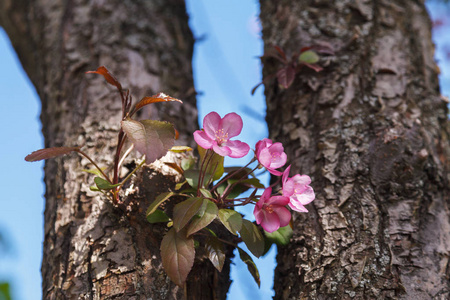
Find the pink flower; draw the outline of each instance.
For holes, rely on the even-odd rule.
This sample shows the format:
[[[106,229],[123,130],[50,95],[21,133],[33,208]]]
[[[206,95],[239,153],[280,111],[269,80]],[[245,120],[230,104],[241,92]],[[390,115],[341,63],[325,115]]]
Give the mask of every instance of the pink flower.
[[[198,130],[194,132],[194,138],[198,145],[199,145],[205,149],[213,149],[218,154],[222,156],[229,156],[233,158],[240,158],[246,155],[250,149],[249,145],[243,142],[236,140],[231,140],[229,139],[240,134],[243,124],[241,117],[235,113],[230,113],[221,118],[218,113],[212,112],[205,116],[203,123],[204,130]]]
[[[288,178],[290,166],[283,172],[282,181],[283,185],[282,190],[283,196],[289,197],[290,201],[289,203],[289,207],[294,210],[300,212],[307,212],[309,211],[303,206],[311,202],[315,199],[315,195],[313,189],[309,185],[311,181],[310,177],[306,175],[300,175],[298,174],[291,178]]]
[[[278,143],[274,143],[269,139],[265,139],[258,141],[255,147],[256,156],[260,164],[266,168],[271,174],[278,176],[282,174],[282,172],[274,170],[281,167],[285,165],[287,158],[287,156],[281,143],[277,142]]]
[[[289,198],[284,196],[271,196],[272,188],[269,187],[264,191],[259,200],[256,204],[254,210],[254,214],[257,224],[260,224],[264,230],[270,233],[275,231],[280,228],[288,225],[291,218],[291,215],[289,211],[285,206],[289,203]]]

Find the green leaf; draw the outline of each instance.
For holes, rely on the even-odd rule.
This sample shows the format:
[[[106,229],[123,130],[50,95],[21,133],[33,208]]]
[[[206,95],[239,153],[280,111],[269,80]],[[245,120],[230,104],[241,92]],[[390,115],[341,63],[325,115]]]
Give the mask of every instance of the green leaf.
[[[206,189],[202,188],[199,189],[201,193],[204,197],[211,198],[212,198],[212,195],[210,191]]]
[[[181,189],[183,187],[186,182],[187,181],[182,181],[184,182],[180,182],[175,185],[175,190],[177,190],[177,191]]]
[[[194,262],[195,254],[194,239],[186,237],[186,230],[176,231],[175,228],[171,228],[167,233],[162,240],[160,249],[161,253],[162,264],[167,274],[174,283],[182,287],[186,280],[187,276],[192,268]]]
[[[173,213],[173,217],[174,227],[177,232],[184,228],[186,225],[199,210],[203,203],[203,198],[193,197],[175,205]]]
[[[242,181],[242,185],[243,184],[249,185],[256,188],[262,188],[266,187],[262,184],[261,183],[258,178],[250,178]]]
[[[190,147],[186,146],[173,146],[169,151],[176,153],[181,153],[189,151],[193,151],[194,150]]]
[[[151,214],[147,216],[147,220],[148,222],[153,224],[154,223],[168,222],[170,219],[165,212],[159,209],[155,209],[157,210]]]
[[[243,218],[242,228],[239,232],[243,241],[254,256],[259,257],[264,253],[264,238],[262,234],[256,225],[249,221]]]
[[[223,175],[224,171],[224,157],[219,155],[214,152],[213,151],[212,158],[210,157],[210,153],[206,159],[209,161],[208,166],[205,171],[205,178],[204,183],[205,185],[212,181],[218,180]],[[204,158],[207,150],[199,146],[198,145],[198,149],[200,156],[201,160],[199,161],[203,161]]]
[[[219,218],[222,223],[232,234],[237,235],[236,231],[237,232],[240,231],[242,227],[242,216],[237,212],[233,210],[229,209],[220,209],[218,214]]]
[[[313,64],[318,62],[320,58],[319,57],[317,53],[311,50],[307,50],[307,51],[302,52],[299,57],[298,60],[300,63],[304,63]]]
[[[226,256],[224,252],[224,250],[223,243],[218,240],[217,238],[213,237],[209,237],[206,241],[205,248],[208,254],[208,257],[211,262],[218,271],[221,272],[225,261]]]
[[[96,186],[91,186],[89,187],[91,191],[96,192],[100,192],[101,190]]]
[[[149,206],[146,213],[146,216],[148,216],[156,211],[157,208],[164,202],[174,195],[176,194],[173,192],[166,192],[158,195],[156,198]]]
[[[289,224],[287,226],[279,228],[278,230],[271,233],[264,231],[264,233],[266,237],[270,242],[283,246],[288,244],[293,234],[293,231]]]
[[[186,171],[187,170],[191,169],[195,164],[195,160],[194,158],[190,156],[182,159],[181,164],[182,169]]]
[[[190,186],[196,189],[198,185],[199,171],[197,170],[189,169],[184,171],[184,176],[186,180]]]
[[[210,224],[216,217],[218,213],[218,209],[215,203],[207,199],[203,199],[202,207],[199,210],[199,214],[192,219],[192,221],[187,230],[187,236],[189,236],[197,232]]]
[[[244,250],[239,247],[237,247],[237,248],[239,252],[240,259],[246,264],[248,269],[250,273],[253,277],[259,288],[260,286],[260,277],[259,272],[253,260]]]
[[[99,177],[103,177],[103,174],[96,168],[92,168],[94,169],[82,169],[82,171],[95,175]],[[104,170],[107,168],[102,168],[102,170]]]
[[[103,190],[110,190],[115,188],[116,187],[120,186],[120,182],[119,184],[112,184],[108,181],[100,177],[95,177],[94,180],[95,183],[98,188],[98,189]]]
[[[80,149],[80,147],[55,147],[51,148],[47,148],[38,150],[33,152],[25,157],[25,161],[31,162],[38,161],[55,157],[71,153],[71,152],[76,151]]]
[[[9,283],[5,282],[0,282],[0,299],[9,300],[13,299],[12,298],[11,296],[10,287]]]
[[[175,130],[172,124],[167,122],[152,120],[135,121],[135,120],[128,119],[121,122],[122,128],[134,145],[137,151],[138,151],[146,156],[146,164],[149,164],[164,156],[173,145],[175,138]]]

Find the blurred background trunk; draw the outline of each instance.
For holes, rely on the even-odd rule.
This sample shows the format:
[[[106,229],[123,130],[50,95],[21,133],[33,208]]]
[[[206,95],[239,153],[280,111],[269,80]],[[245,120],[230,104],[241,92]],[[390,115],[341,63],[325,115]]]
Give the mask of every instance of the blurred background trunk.
[[[317,198],[308,208],[308,214],[294,213],[294,235],[291,244],[279,250],[275,279],[276,299],[450,299],[449,271],[450,231],[448,164],[449,160],[448,101],[439,95],[438,69],[433,59],[434,49],[431,39],[431,23],[422,1],[375,1],[369,0],[347,1],[283,1],[260,1],[265,53],[275,45],[284,49],[289,56],[309,45],[325,45],[334,49],[335,55],[322,56],[319,64],[325,68],[319,73],[303,68],[289,89],[282,89],[274,79],[266,84],[267,120],[271,138],[284,144],[295,173],[310,174]],[[274,59],[264,59],[264,76],[276,72],[282,65]]]
[[[179,144],[193,145],[192,134],[198,127],[195,95],[191,63],[194,39],[188,25],[188,18],[183,0],[158,1],[100,1],[58,0],[52,1],[0,0],[0,24],[8,34],[25,70],[36,88],[42,102],[42,118],[45,147],[84,145],[84,151],[103,167],[112,165],[120,122],[121,100],[115,88],[107,84],[102,76],[84,73],[105,65],[131,93],[135,100],[160,92],[182,99],[185,103],[156,104],[143,110],[139,117],[172,121],[180,134]],[[45,165],[46,199],[44,253],[42,266],[43,299],[181,299],[184,291],[169,280],[162,269],[159,251],[159,246],[165,226],[151,226],[145,219],[145,209],[157,195],[175,184],[176,176],[169,168],[156,165],[141,172],[134,181],[134,188],[122,198],[123,206],[115,207],[104,197],[90,191],[89,186],[93,184],[93,176],[81,171],[92,167],[87,160],[75,155],[48,160]],[[210,262],[198,260],[187,281],[188,299],[225,299],[229,284],[229,260],[220,276]]]

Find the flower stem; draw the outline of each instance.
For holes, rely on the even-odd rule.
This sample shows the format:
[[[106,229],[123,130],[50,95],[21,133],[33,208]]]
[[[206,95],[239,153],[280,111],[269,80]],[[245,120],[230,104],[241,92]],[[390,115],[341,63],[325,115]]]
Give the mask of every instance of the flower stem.
[[[89,160],[99,171],[108,182],[112,184],[111,180],[110,179],[96,163],[84,152],[82,150],[76,149],[78,150],[74,150],[79,153]]]

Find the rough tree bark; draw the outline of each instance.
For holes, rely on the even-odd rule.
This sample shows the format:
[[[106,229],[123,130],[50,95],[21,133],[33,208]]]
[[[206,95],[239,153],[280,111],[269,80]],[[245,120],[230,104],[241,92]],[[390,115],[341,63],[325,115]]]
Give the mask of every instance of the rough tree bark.
[[[87,153],[102,166],[111,165],[119,128],[121,103],[116,90],[105,84],[102,76],[83,73],[104,64],[137,99],[162,91],[183,100],[184,104],[156,104],[144,112],[141,117],[172,121],[180,133],[180,144],[192,144],[191,135],[197,127],[197,115],[191,65],[193,37],[188,26],[184,2],[180,0],[125,1],[41,0],[37,1],[17,0],[0,0],[0,25],[5,28],[18,54],[42,101],[42,121],[46,147],[84,145]],[[46,199],[44,253],[42,267],[44,299],[181,299],[184,291],[173,284],[162,270],[158,246],[165,227],[152,226],[145,221],[145,209],[157,194],[174,185],[176,178],[175,174],[161,164],[155,164],[141,172],[122,199],[123,205],[114,208],[107,199],[89,191],[93,178],[80,170],[91,167],[86,159],[74,155],[47,161],[45,167]],[[225,299],[229,284],[228,263],[219,277],[211,263],[202,261],[192,271],[187,286],[190,299]]]
[[[292,161],[294,172],[311,175],[317,198],[309,207],[309,214],[294,214],[294,236],[290,245],[279,250],[275,281],[276,299],[450,299],[449,267],[450,239],[449,139],[447,100],[440,96],[437,76],[438,69],[433,59],[434,47],[431,40],[431,25],[423,1],[385,0],[330,1],[326,0],[290,1],[261,1],[261,18],[266,51],[275,44],[291,54],[311,44],[330,44],[337,54],[320,59],[325,70],[319,73],[307,69],[299,74],[290,88],[283,90],[274,81],[266,85],[267,119],[271,138],[284,144],[289,157],[296,157]],[[264,63],[264,75],[272,73],[281,66],[275,60],[267,59]]]

